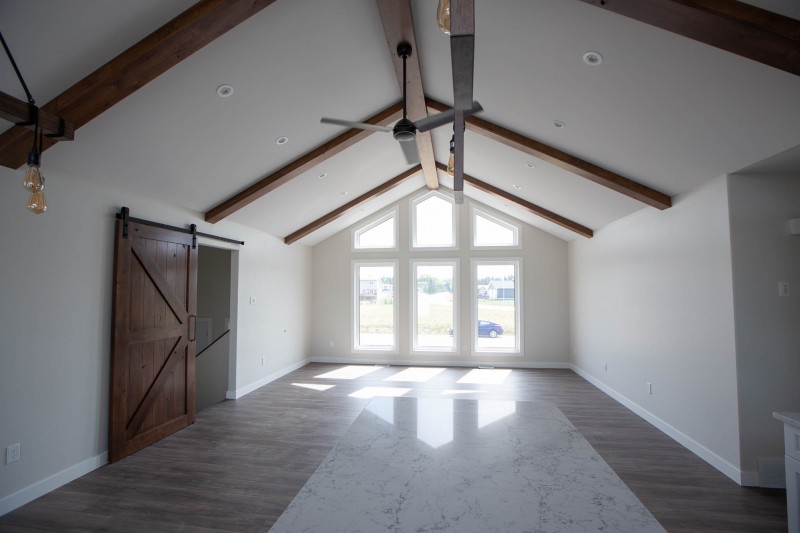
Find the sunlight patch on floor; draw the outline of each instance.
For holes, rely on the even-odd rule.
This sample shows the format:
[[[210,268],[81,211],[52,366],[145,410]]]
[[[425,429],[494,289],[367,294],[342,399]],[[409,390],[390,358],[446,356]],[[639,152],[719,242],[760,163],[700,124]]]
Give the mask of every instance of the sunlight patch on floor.
[[[409,388],[379,387],[365,387],[349,395],[350,397],[359,398],[372,398],[377,396],[390,397],[397,397],[402,396],[411,391],[412,390]]]
[[[484,393],[488,391],[483,390],[476,390],[454,389],[448,389],[441,392],[442,395],[455,395],[475,393]]]
[[[381,369],[382,367],[359,365],[350,365],[316,376],[316,378],[327,379],[345,379],[347,380],[356,379]]]
[[[326,391],[336,386],[334,385],[313,384],[307,383],[292,383],[293,386],[320,391]]]
[[[384,381],[419,382],[418,383],[426,382],[440,374],[446,370],[446,368],[418,367],[411,367],[394,374],[394,375],[384,379]]]
[[[511,369],[474,369],[457,381],[457,383],[464,384],[502,384],[512,372]]]

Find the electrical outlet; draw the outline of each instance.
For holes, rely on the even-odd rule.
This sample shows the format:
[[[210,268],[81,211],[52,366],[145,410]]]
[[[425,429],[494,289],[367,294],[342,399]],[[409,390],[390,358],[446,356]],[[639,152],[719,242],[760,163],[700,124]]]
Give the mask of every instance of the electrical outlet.
[[[647,387],[647,391],[648,395],[652,395],[652,384],[649,382],[646,383]]]
[[[790,295],[790,283],[788,282],[779,282],[778,286],[779,297],[789,297]]]
[[[332,340],[329,341],[330,348],[334,348],[334,341]]]
[[[6,448],[6,459],[5,464],[9,464],[20,460],[21,452],[21,448],[20,443],[16,443]]]
[[[256,297],[252,296],[249,299],[249,303],[251,306],[256,304]]]
[[[265,359],[262,355],[261,360],[261,366],[264,366],[265,362]]]
[[[607,372],[608,370],[608,365],[606,361],[603,366],[605,371]]]

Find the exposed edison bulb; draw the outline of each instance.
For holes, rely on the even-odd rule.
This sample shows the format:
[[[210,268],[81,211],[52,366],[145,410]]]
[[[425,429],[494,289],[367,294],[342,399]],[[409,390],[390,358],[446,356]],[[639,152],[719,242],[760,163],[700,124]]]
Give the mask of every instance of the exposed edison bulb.
[[[450,0],[439,0],[439,4],[437,12],[437,21],[440,28],[446,35],[450,35]]]
[[[23,181],[23,186],[27,191],[32,192],[40,190],[44,187],[43,183],[43,179],[40,166],[37,164],[29,164],[26,171]]]
[[[38,190],[31,193],[27,205],[27,209],[36,214],[40,214],[45,212],[47,208],[45,196],[43,190]]]
[[[455,152],[455,140],[453,135],[450,142],[450,150],[447,167],[447,173],[452,176],[454,176]]]

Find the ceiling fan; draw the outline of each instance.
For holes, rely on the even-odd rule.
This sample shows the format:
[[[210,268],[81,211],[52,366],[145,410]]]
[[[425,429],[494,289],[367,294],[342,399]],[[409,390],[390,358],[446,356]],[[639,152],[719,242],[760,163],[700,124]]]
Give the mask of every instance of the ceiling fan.
[[[419,157],[416,144],[416,133],[428,131],[443,125],[451,123],[455,120],[456,111],[452,109],[413,122],[407,118],[406,85],[406,61],[413,51],[410,44],[406,42],[400,42],[397,48],[397,55],[403,59],[403,117],[391,128],[378,125],[324,117],[321,119],[321,123],[332,124],[379,132],[392,133],[394,138],[399,142],[408,163],[413,164],[419,163]],[[460,110],[465,117],[484,110],[478,102],[473,101],[469,109]]]

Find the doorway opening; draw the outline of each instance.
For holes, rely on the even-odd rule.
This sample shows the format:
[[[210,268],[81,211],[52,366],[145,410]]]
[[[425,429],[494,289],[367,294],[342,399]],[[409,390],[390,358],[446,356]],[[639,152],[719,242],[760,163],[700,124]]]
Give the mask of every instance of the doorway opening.
[[[198,251],[197,312],[197,329],[196,392],[197,412],[225,400],[229,385],[230,370],[233,364],[234,343],[232,339],[235,320],[235,308],[231,306],[235,300],[236,288],[232,282],[234,252],[228,249],[200,245]]]

